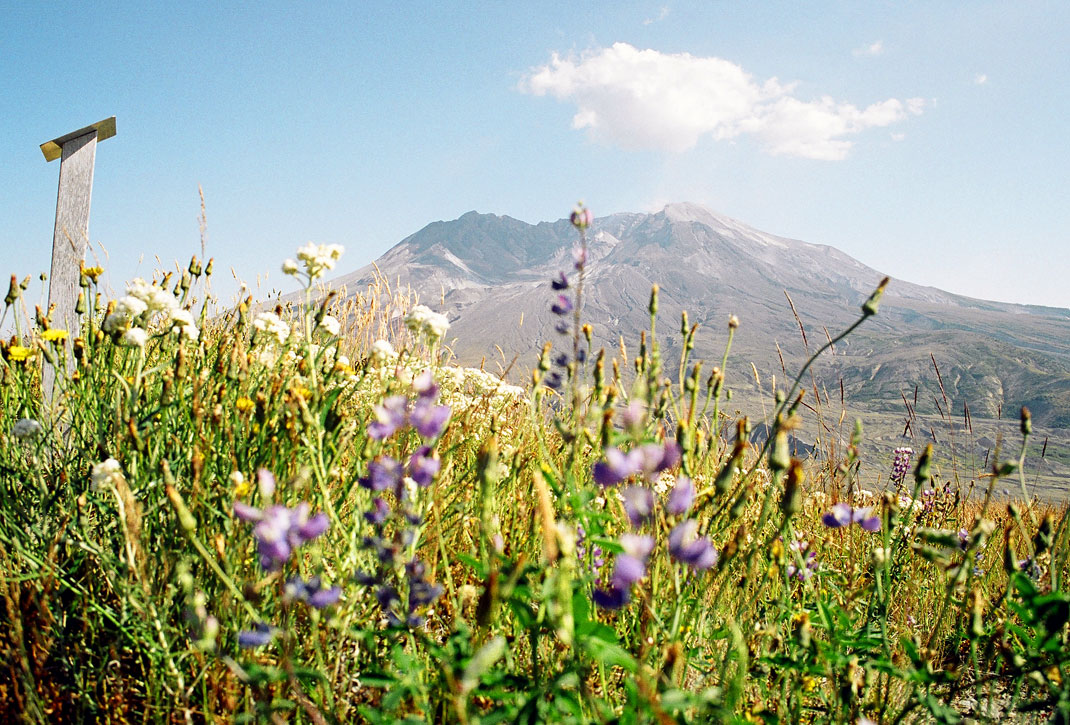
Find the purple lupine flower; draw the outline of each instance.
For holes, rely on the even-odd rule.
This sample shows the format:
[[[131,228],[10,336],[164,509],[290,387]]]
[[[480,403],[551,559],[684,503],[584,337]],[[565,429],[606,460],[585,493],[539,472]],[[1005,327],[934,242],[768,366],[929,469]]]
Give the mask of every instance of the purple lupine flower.
[[[556,315],[562,316],[567,314],[573,310],[573,305],[571,300],[567,295],[561,294],[557,296],[557,297],[555,302],[551,305],[551,312]]]
[[[566,353],[562,353],[554,357],[553,361],[554,365],[564,368],[568,366],[569,361],[569,357]]]
[[[408,400],[405,396],[396,395],[386,398],[381,405],[375,407],[376,420],[367,426],[368,435],[377,440],[384,440],[392,435],[406,424]]]
[[[881,527],[880,517],[870,515],[871,508],[854,508],[843,501],[834,505],[830,511],[823,515],[822,520],[823,524],[830,528],[840,528],[857,523],[860,527],[869,532],[878,531]]]
[[[643,401],[633,400],[621,412],[621,421],[625,428],[631,430],[639,428],[644,423],[646,411]]]
[[[563,321],[558,321],[554,326],[554,330],[558,333],[563,335],[568,334],[569,330],[568,324]]]
[[[303,502],[293,509],[279,505],[273,505],[262,510],[234,501],[234,512],[239,519],[249,522],[255,522],[254,536],[257,540],[260,563],[265,570],[273,571],[282,567],[295,549],[323,534],[329,526],[329,522],[325,514],[320,513],[309,518],[309,505]]]
[[[788,546],[791,550],[799,553],[803,560],[803,567],[798,567],[794,561],[786,566],[786,573],[789,578],[795,578],[801,581],[805,581],[809,579],[817,568],[818,565],[816,552],[810,549],[810,541],[796,539]]]
[[[639,472],[639,461],[637,456],[625,454],[616,448],[610,448],[605,450],[606,461],[596,463],[592,470],[594,480],[602,487],[608,487],[615,486]]]
[[[674,486],[669,493],[666,503],[665,508],[668,513],[672,515],[678,515],[685,514],[691,507],[693,503],[695,495],[695,490],[692,482],[687,476],[678,477]]]
[[[560,272],[558,277],[554,278],[551,282],[552,289],[556,291],[560,291],[568,289],[569,283],[567,278],[564,272]]]
[[[289,601],[300,600],[305,602],[316,609],[322,609],[337,602],[341,594],[341,589],[337,586],[324,589],[320,576],[314,576],[306,582],[300,577],[293,577],[287,581],[284,590],[284,599]]]
[[[573,210],[570,216],[570,221],[572,225],[580,229],[584,229],[590,226],[593,220],[593,217],[590,209],[580,206]]]
[[[630,452],[637,459],[639,468],[647,480],[653,480],[662,472],[678,465],[681,459],[681,449],[675,441],[670,440],[661,445],[654,443],[645,444]]]
[[[561,375],[556,371],[552,371],[543,381],[545,386],[554,390],[559,390],[563,382]]]
[[[894,457],[891,478],[894,483],[902,483],[909,470],[911,458],[914,452],[912,448],[908,447],[898,447],[893,452]]]
[[[616,558],[614,569],[608,588],[596,588],[592,597],[595,604],[603,609],[614,610],[620,609],[631,601],[631,586],[645,577],[647,561],[655,543],[651,536],[632,534],[624,534],[619,539],[624,552]]]
[[[631,598],[630,587],[617,587],[611,586],[608,588],[596,588],[592,594],[592,598],[597,607],[608,610],[617,610],[621,609],[629,603]]]
[[[439,460],[432,457],[431,447],[425,445],[417,449],[410,458],[406,468],[407,475],[421,487],[426,487],[430,485],[434,477],[439,471],[441,464]]]
[[[410,422],[420,436],[426,439],[434,438],[440,435],[449,419],[451,411],[449,406],[445,405],[439,406],[435,405],[428,398],[422,398],[414,405],[410,415]]]
[[[680,523],[670,532],[668,542],[670,555],[679,561],[697,570],[707,569],[715,565],[718,559],[718,553],[707,537],[698,535],[698,522],[692,518]]]
[[[648,487],[633,485],[620,490],[624,501],[624,506],[626,513],[633,528],[639,528],[651,518],[654,510],[655,498],[653,492]]]
[[[573,251],[573,266],[578,271],[582,270],[587,261],[587,252],[585,248],[581,247],[576,247]]]
[[[270,501],[276,489],[276,479],[273,473],[265,468],[259,468],[257,473],[258,488],[262,501]]]
[[[273,638],[277,631],[265,623],[257,623],[254,630],[248,630],[239,632],[237,640],[240,648],[253,648],[262,646],[268,644]]]
[[[417,394],[419,398],[426,398],[433,399],[437,397],[440,389],[434,381],[432,374],[430,370],[426,370],[413,380],[413,389]]]
[[[383,456],[368,463],[368,475],[357,480],[361,486],[372,491],[398,490],[403,474],[402,466],[400,462],[388,456]]]
[[[372,509],[364,513],[364,518],[370,523],[375,526],[381,526],[389,516],[390,512],[390,507],[381,497],[375,497],[372,502]]]

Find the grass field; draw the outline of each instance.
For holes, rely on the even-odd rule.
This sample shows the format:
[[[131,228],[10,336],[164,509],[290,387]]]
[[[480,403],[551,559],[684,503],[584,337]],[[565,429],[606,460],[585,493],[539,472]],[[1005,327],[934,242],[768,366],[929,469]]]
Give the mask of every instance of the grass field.
[[[340,302],[313,292],[342,249],[309,244],[282,268],[305,288],[304,303],[270,311],[248,299],[228,310],[207,302],[212,267],[193,260],[185,272],[130,284],[124,297],[107,301],[97,294],[98,269],[83,270],[78,334],[31,313],[14,279],[3,316],[17,327],[0,360],[0,653],[0,709],[6,722],[849,722],[1070,721],[1070,567],[1066,499],[1035,497],[1029,413],[1003,430],[999,456],[964,455],[966,439],[897,452],[850,417],[811,406],[798,386],[784,386],[743,418],[724,390],[749,374],[730,357],[665,371],[660,363],[656,289],[650,300],[651,328],[629,357],[588,349],[582,307],[585,213],[574,214],[579,242],[576,264],[546,286],[546,307],[559,329],[524,388],[448,362],[445,318],[383,285]],[[812,455],[793,456],[791,434],[816,429],[831,420]],[[58,369],[55,398],[44,402],[39,381],[45,364]],[[879,289],[859,312],[858,326],[879,311]],[[770,435],[752,445],[748,431],[763,421]]]

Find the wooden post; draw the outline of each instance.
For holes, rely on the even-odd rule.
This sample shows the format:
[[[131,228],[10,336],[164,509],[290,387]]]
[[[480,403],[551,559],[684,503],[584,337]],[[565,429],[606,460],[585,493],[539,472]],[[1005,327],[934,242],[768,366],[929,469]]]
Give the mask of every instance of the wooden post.
[[[88,243],[88,229],[96,144],[116,134],[115,117],[111,117],[95,124],[42,144],[41,149],[47,162],[60,158],[60,171],[49,286],[49,305],[53,326],[68,330],[71,340],[79,334],[80,322],[75,309],[79,288],[80,270]],[[56,372],[46,363],[42,373],[42,387],[45,400],[51,402]]]

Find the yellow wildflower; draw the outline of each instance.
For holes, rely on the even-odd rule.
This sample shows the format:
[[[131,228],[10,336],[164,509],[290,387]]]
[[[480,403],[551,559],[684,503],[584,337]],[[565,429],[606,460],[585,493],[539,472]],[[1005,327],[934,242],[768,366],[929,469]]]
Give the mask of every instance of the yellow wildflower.
[[[95,283],[103,272],[103,268],[98,266],[94,266],[92,267],[87,267],[82,269],[82,274],[91,279]]]
[[[32,349],[19,345],[13,345],[8,348],[8,359],[14,362],[25,362],[33,353]]]
[[[255,402],[248,397],[243,396],[238,398],[235,405],[240,412],[245,413],[249,412],[255,409]]]
[[[49,342],[57,342],[65,340],[69,334],[67,330],[59,329],[50,329],[43,332],[40,337]]]
[[[313,393],[309,388],[301,386],[295,389],[295,393],[303,399],[307,401],[312,397]]]

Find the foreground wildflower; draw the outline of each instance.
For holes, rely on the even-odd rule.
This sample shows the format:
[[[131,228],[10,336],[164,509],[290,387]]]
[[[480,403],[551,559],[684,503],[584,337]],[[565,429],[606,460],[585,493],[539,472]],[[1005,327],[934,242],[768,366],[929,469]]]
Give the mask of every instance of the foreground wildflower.
[[[422,334],[432,342],[442,339],[449,328],[449,321],[445,315],[435,312],[423,305],[416,305],[405,318],[406,327],[415,334]]]
[[[274,338],[280,345],[285,344],[291,333],[290,326],[277,315],[271,312],[264,312],[257,315],[254,319],[252,324],[255,329]]]
[[[28,418],[22,418],[15,423],[12,429],[12,434],[17,440],[26,441],[36,437],[42,432],[42,427],[38,421]]]
[[[336,244],[327,245],[310,243],[297,250],[298,260],[304,264],[306,273],[311,280],[321,277],[325,272],[333,269],[336,263],[344,252],[344,247]]]
[[[12,345],[7,350],[7,356],[10,361],[15,362],[25,362],[33,353],[32,349],[19,345]]]
[[[101,490],[107,487],[115,485],[123,479],[122,468],[120,463],[115,458],[109,458],[104,461],[93,466],[91,472],[91,482],[94,490]]]
[[[65,340],[69,335],[68,331],[63,329],[50,329],[41,333],[41,337],[46,341],[55,343]]]
[[[633,534],[623,534],[619,540],[624,552],[616,557],[614,564],[614,570],[607,588],[596,588],[593,594],[593,603],[602,608],[612,610],[621,609],[631,601],[631,587],[645,576],[648,560],[654,546],[654,539],[649,536]]]
[[[833,506],[831,510],[822,516],[822,523],[829,528],[842,528],[856,523],[863,529],[870,532],[878,531],[881,527],[880,517],[870,515],[871,508],[853,508],[849,504],[841,502]]]
[[[716,565],[718,558],[718,552],[707,537],[698,535],[698,522],[693,519],[688,519],[679,524],[670,532],[668,541],[670,556],[696,570],[704,570]]]
[[[292,553],[302,545],[319,537],[329,528],[329,522],[324,512],[309,517],[310,507],[306,501],[294,508],[278,505],[273,505],[261,510],[235,500],[233,507],[235,515],[241,520],[255,524],[254,535],[257,540],[261,566],[268,571],[277,571],[288,561]]]
[[[606,461],[595,464],[592,470],[593,479],[601,486],[606,487],[615,486],[632,477],[641,474],[649,481],[658,474],[679,464],[681,455],[680,446],[674,441],[669,441],[662,445],[653,443],[640,446],[625,454],[616,448],[610,448],[605,451]]]

